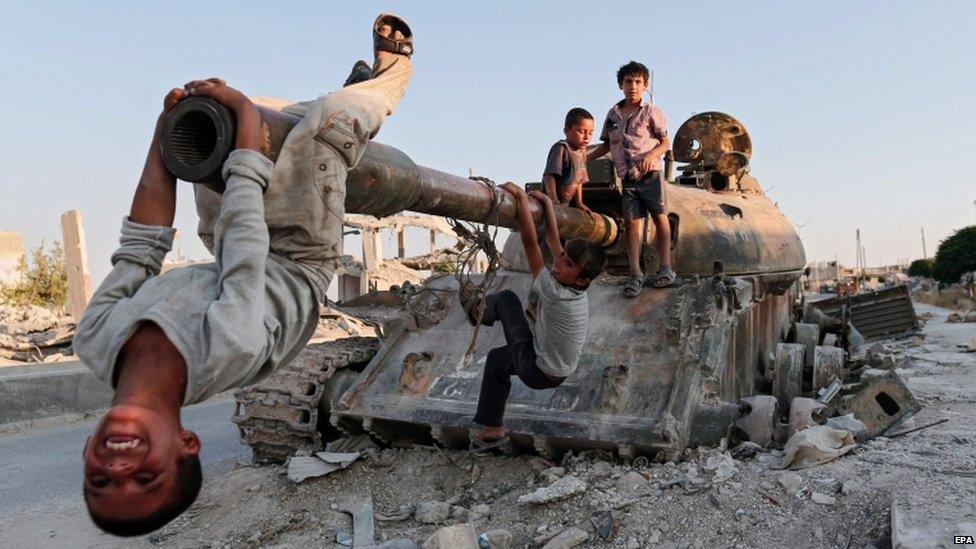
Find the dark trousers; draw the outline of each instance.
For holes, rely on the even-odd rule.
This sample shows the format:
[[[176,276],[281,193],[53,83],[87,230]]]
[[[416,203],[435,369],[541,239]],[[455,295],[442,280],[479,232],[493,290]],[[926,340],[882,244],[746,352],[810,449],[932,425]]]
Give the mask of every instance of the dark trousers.
[[[487,296],[482,324],[490,326],[496,321],[501,321],[507,345],[490,350],[487,356],[477,409],[474,421],[479,424],[491,427],[502,427],[505,407],[511,388],[511,376],[517,375],[525,385],[533,389],[545,389],[558,386],[565,378],[553,378],[546,375],[537,367],[533,339],[521,301],[516,294],[509,290]]]

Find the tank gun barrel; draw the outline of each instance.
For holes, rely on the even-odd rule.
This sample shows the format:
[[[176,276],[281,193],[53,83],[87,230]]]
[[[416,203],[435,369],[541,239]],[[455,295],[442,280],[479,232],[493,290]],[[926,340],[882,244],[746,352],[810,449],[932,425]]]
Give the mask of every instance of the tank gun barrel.
[[[510,194],[482,182],[417,165],[404,153],[393,147],[371,141],[360,161],[347,177],[345,207],[347,212],[373,215],[379,217],[391,215],[405,210],[510,228],[518,227],[516,203]],[[223,190],[220,168],[233,146],[235,135],[234,118],[226,108],[207,98],[189,98],[177,105],[164,122],[161,143],[164,162],[169,170],[180,179],[196,183],[203,183],[217,190]],[[556,206],[555,212],[561,236],[565,238],[582,238],[608,247],[616,240],[618,227],[612,218],[598,214],[589,215],[575,208]],[[301,120],[298,116],[259,106],[267,133],[262,153],[276,161],[289,130]],[[543,211],[537,201],[531,201],[532,213],[537,222],[542,221]]]

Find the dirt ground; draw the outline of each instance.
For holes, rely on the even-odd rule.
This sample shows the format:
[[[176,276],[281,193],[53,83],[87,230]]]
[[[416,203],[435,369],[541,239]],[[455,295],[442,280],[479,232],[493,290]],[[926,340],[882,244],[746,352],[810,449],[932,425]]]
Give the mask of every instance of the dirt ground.
[[[896,438],[876,438],[831,463],[795,472],[779,469],[779,451],[762,451],[754,457],[734,460],[735,474],[722,481],[707,461],[722,455],[716,450],[693,451],[688,461],[636,468],[611,461],[600,455],[573,455],[556,465],[535,456],[489,457],[432,448],[388,449],[361,459],[345,470],[297,484],[288,480],[282,467],[260,467],[242,463],[220,478],[209,479],[195,505],[185,515],[155,534],[135,540],[121,541],[94,532],[78,502],[60,510],[41,510],[32,520],[0,526],[0,546],[53,545],[103,547],[343,547],[335,541],[352,531],[351,517],[340,510],[347,503],[372,501],[377,520],[375,543],[402,538],[421,543],[442,526],[469,523],[477,533],[503,528],[513,535],[512,547],[541,546],[552,536],[577,527],[588,537],[581,547],[887,547],[891,545],[891,504],[897,497],[910,528],[947,516],[955,523],[976,523],[976,423],[976,355],[958,347],[976,337],[976,325],[945,323],[947,310],[919,304],[916,309],[933,314],[924,327],[924,341],[890,341],[886,343],[907,359],[898,371],[924,407],[903,429],[947,418],[948,422]],[[549,484],[581,487],[568,476],[586,485],[579,493],[559,501],[537,505],[518,503],[519,498]],[[924,546],[953,543],[950,530],[923,532]]]

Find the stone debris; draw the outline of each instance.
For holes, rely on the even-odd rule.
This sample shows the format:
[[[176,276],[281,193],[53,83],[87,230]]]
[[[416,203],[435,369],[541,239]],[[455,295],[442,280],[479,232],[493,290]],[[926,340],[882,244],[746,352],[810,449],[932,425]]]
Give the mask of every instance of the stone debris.
[[[478,537],[473,527],[469,524],[460,524],[441,528],[429,537],[422,545],[423,549],[478,549]]]
[[[623,475],[616,481],[615,486],[619,492],[629,493],[643,491],[648,487],[648,483],[644,476],[634,470]]]
[[[777,478],[777,482],[788,496],[793,496],[803,488],[804,482],[800,474],[793,471],[782,471]]]
[[[514,536],[509,530],[499,528],[490,530],[479,535],[477,541],[480,549],[508,549],[513,546]]]
[[[811,501],[818,504],[823,505],[833,505],[836,503],[836,499],[832,496],[818,492],[814,492],[811,496]]]
[[[570,549],[579,546],[589,540],[590,535],[586,531],[576,527],[572,527],[561,532],[543,545],[543,549]]]
[[[426,501],[418,504],[415,511],[414,518],[419,522],[427,524],[440,524],[446,522],[451,514],[451,507],[447,502],[433,501]]]
[[[522,496],[518,498],[518,504],[526,504],[541,505],[569,498],[584,492],[587,488],[587,484],[583,481],[575,477],[570,475],[561,478],[552,484],[548,486],[538,489],[531,493]]]

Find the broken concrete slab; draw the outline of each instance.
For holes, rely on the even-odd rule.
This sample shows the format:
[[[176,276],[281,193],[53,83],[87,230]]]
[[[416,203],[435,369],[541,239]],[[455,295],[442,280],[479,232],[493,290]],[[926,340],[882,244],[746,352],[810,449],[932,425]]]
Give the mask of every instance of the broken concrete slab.
[[[947,514],[947,508],[935,502],[928,504],[909,503],[903,499],[895,497],[891,505],[891,545],[893,549],[917,549],[933,547],[948,547],[960,545],[969,546],[976,544],[976,523],[973,519],[976,514],[976,510],[971,503],[957,507]]]
[[[518,498],[518,504],[527,504],[540,505],[564,499],[580,494],[586,490],[587,484],[574,476],[566,476],[561,478],[552,484],[546,487],[540,488],[531,493],[522,496]]]

